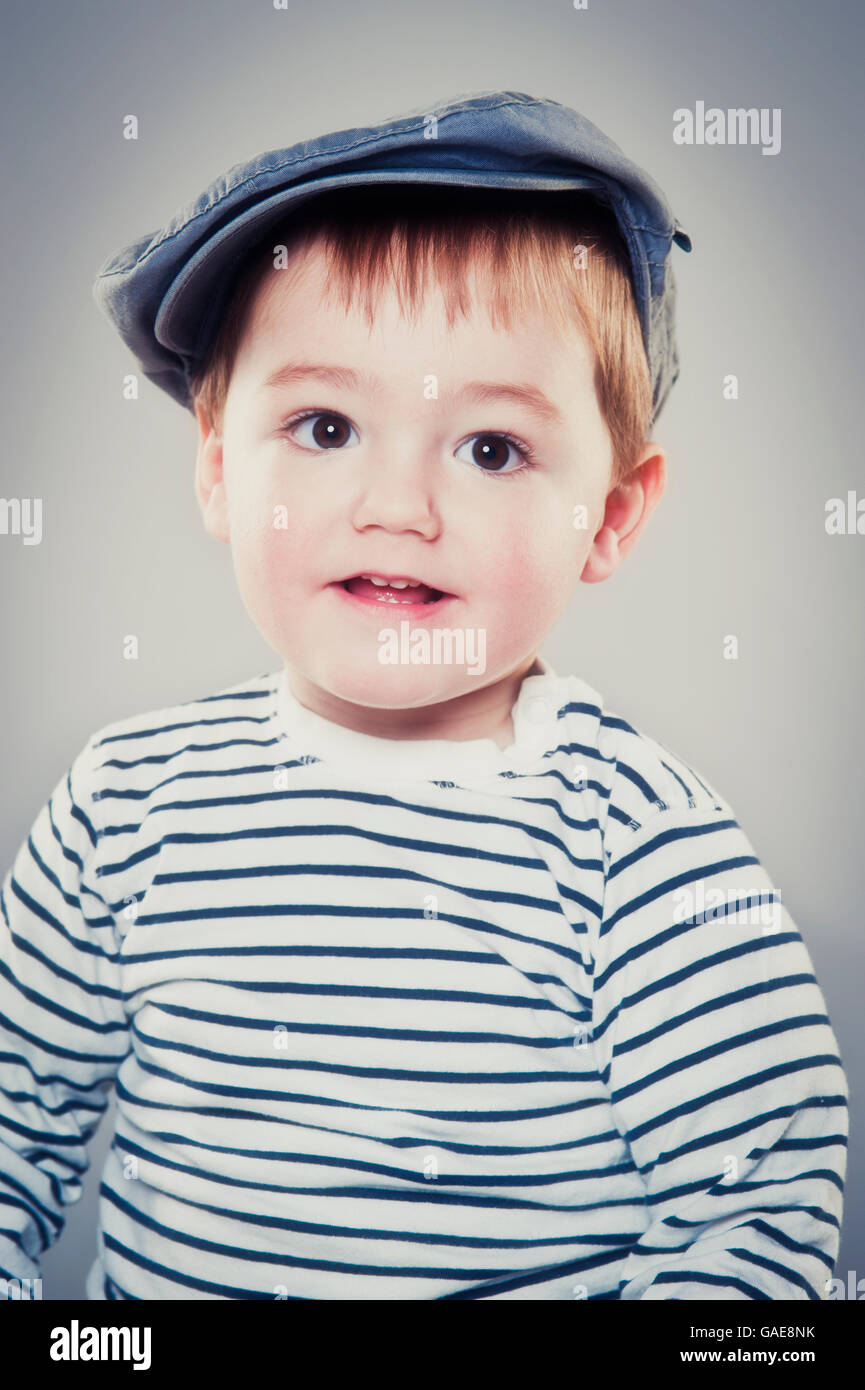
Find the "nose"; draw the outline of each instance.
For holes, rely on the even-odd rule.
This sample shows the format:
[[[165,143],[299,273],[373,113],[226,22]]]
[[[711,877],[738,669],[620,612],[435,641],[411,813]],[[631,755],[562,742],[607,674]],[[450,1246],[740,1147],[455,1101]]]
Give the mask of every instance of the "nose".
[[[434,538],[441,528],[436,496],[435,479],[438,460],[422,454],[421,447],[411,447],[404,436],[392,446],[383,446],[365,464],[353,509],[353,523],[358,530],[373,526],[392,532],[414,531],[428,539]]]

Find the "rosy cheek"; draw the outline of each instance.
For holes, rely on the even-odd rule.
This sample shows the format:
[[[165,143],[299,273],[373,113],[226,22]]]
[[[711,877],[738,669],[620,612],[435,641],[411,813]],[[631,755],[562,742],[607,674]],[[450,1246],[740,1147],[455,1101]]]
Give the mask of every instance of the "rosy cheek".
[[[232,508],[232,537],[241,553],[244,565],[261,575],[279,573],[280,569],[289,567],[304,534],[300,519],[304,513],[301,503],[273,482],[268,486],[264,486],[240,496],[236,494]]]
[[[498,532],[495,547],[484,547],[480,554],[473,556],[466,596],[477,625],[487,628],[487,642],[509,649],[513,646],[521,649],[530,646],[539,630],[548,628],[551,602],[550,579],[542,547],[531,541],[520,527],[509,528],[506,534]]]
[[[261,572],[271,590],[285,594],[302,589],[307,584],[311,583],[311,577],[314,572],[314,551],[308,531],[298,524],[297,517],[285,518],[280,513],[261,534],[259,539]]]
[[[533,519],[522,517],[504,533],[500,533],[495,560],[496,591],[504,602],[539,611],[558,599],[561,589],[569,583],[574,566],[577,544],[573,533],[569,534],[564,526],[558,525],[553,517],[546,516]]]

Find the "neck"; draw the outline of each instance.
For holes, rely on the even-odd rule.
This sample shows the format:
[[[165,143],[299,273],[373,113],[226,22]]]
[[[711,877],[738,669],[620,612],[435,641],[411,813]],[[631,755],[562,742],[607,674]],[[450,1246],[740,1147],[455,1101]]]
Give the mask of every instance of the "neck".
[[[514,672],[478,690],[427,706],[394,709],[358,705],[334,695],[287,666],[286,673],[290,689],[300,704],[333,723],[373,737],[392,739],[447,739],[457,741],[491,738],[502,750],[509,747],[515,737],[510,711],[517,699],[523,680],[528,676],[542,673],[538,658],[533,656],[526,659]]]

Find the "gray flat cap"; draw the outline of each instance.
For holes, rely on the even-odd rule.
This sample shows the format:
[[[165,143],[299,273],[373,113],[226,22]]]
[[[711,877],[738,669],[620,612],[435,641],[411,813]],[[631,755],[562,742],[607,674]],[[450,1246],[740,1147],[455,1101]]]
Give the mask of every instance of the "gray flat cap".
[[[661,188],[586,117],[555,101],[509,91],[483,91],[455,97],[439,108],[405,113],[374,126],[341,131],[261,154],[234,166],[156,231],[148,233],[109,259],[99,270],[93,289],[95,299],[131,351],[141,372],[180,404],[190,408],[189,379],[213,342],[237,266],[252,247],[296,206],[326,189],[377,184],[418,184],[547,191],[586,191],[613,210],[629,253],[634,290],[653,389],[654,423],[679,372],[675,333],[675,283],[670,260],[672,242],[689,252],[692,241],[674,217]]]

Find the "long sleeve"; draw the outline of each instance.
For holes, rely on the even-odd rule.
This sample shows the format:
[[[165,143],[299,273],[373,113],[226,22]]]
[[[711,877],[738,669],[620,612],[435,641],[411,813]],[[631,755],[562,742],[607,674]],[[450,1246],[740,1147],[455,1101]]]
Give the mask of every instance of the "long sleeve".
[[[607,871],[593,986],[593,1036],[616,1121],[645,1185],[650,1224],[629,1253],[618,1284],[620,1299],[823,1299],[838,1253],[846,1161],[848,1088],[839,1051],[806,945],[727,803],[713,809],[662,808],[635,832],[618,825]]]
[[[39,1275],[38,1258],[62,1232],[65,1207],[79,1199],[89,1160],[86,1148],[106,1108],[112,1080],[129,1047],[127,1018],[118,981],[116,924],[98,889],[96,859],[99,836],[93,802],[93,738],[80,752],[41,810],[0,889],[0,1270],[7,1277],[31,1278]]]

